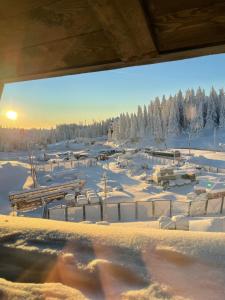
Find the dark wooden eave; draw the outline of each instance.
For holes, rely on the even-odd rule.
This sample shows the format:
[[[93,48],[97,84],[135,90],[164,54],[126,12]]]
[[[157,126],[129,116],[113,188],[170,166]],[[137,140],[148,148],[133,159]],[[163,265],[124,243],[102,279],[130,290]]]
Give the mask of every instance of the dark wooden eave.
[[[3,83],[96,71],[175,60],[198,56],[225,52],[225,1],[217,0],[73,0],[0,0],[0,91]]]

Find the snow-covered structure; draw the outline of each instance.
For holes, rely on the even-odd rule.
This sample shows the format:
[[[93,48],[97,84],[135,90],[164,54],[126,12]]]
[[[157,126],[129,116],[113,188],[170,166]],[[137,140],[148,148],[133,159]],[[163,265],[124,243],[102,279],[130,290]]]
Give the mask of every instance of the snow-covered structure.
[[[156,165],[153,170],[152,179],[155,183],[164,187],[172,187],[178,185],[178,186],[188,184],[196,180],[196,174],[194,170],[192,169],[178,169],[175,167],[167,165],[165,166],[160,165]]]
[[[195,200],[206,200],[218,198],[224,198],[225,196],[225,184],[222,182],[215,182],[205,181],[201,181],[198,185],[194,186],[194,191],[190,193],[187,194],[187,199],[192,201]]]

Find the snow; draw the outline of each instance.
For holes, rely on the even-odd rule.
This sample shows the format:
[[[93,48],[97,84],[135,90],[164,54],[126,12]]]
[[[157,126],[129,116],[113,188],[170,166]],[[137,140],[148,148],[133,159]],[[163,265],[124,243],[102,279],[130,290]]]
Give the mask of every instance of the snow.
[[[159,223],[159,228],[162,229],[171,229],[171,230],[176,228],[176,225],[174,221],[170,218],[166,216],[161,216],[158,221]]]
[[[25,300],[42,299],[56,299],[75,300],[73,299],[79,300],[83,300],[87,299],[82,293],[75,289],[64,285],[59,283],[47,283],[41,284],[21,283],[17,283],[8,281],[4,279],[0,278],[0,291],[2,299],[9,299],[20,300],[27,299]]]
[[[171,219],[175,224],[175,228],[178,230],[189,230],[189,220],[186,216],[182,215],[176,215],[171,218]]]
[[[225,263],[224,259],[225,243],[225,234],[205,232],[206,233],[155,229],[147,226],[149,222],[144,222],[143,226],[132,223],[117,224],[108,226],[62,222],[19,217],[0,216],[0,235],[1,243],[0,252],[8,271],[11,265],[10,259],[5,256],[2,246],[6,247],[8,256],[18,250],[21,254],[18,260],[14,259],[14,279],[22,266],[29,267],[32,262],[32,256],[37,261],[45,260],[52,263],[46,263],[42,270],[46,283],[28,283],[28,277],[24,274],[24,283],[13,283],[0,279],[0,289],[3,294],[18,295],[16,299],[23,299],[24,295],[40,297],[44,294],[51,295],[57,299],[62,299],[62,293],[68,297],[63,299],[78,299],[75,295],[79,295],[80,299],[103,299],[103,294],[106,299],[150,299],[190,299],[206,300],[217,299],[222,299],[225,292]],[[29,282],[33,279],[34,273],[29,275]]]
[[[192,231],[196,231],[219,232],[225,232],[225,218],[223,217],[217,217],[212,218],[207,218],[195,220],[191,220],[190,225],[190,230]]]
[[[0,264],[0,276],[6,278],[0,280],[0,294],[13,293],[20,299],[36,296],[40,298],[48,290],[54,299],[61,299],[63,293],[70,299],[105,299],[166,299],[222,299],[225,292],[225,265],[224,261],[225,245],[225,232],[224,217],[218,214],[222,199],[211,199],[208,204],[209,215],[203,217],[205,210],[205,200],[197,200],[192,202],[190,213],[191,217],[183,216],[184,212],[188,212],[189,205],[186,196],[195,189],[192,184],[171,188],[165,191],[149,181],[154,166],[167,164],[168,160],[150,157],[142,151],[112,156],[106,161],[98,161],[96,165],[88,165],[85,160],[71,167],[71,162],[61,162],[60,169],[55,163],[52,170],[48,165],[38,171],[38,178],[41,185],[47,186],[53,183],[63,183],[76,177],[86,179],[86,187],[79,199],[87,202],[87,197],[95,196],[92,200],[99,201],[98,196],[102,197],[105,222],[101,222],[101,212],[99,203],[86,206],[85,210],[88,221],[83,222],[83,207],[67,207],[67,217],[69,222],[65,222],[65,203],[73,201],[74,194],[70,193],[64,201],[55,202],[50,205],[50,217],[54,220],[7,216],[0,216],[0,254],[2,258]],[[0,187],[1,213],[9,214],[8,191],[20,189],[31,187],[30,169],[27,163],[19,161],[2,161],[0,165]],[[211,182],[216,189],[223,187],[224,174],[202,171],[197,175],[199,182],[199,188],[207,182]],[[31,269],[31,262],[43,262],[40,269],[45,280],[34,279],[34,272],[28,277],[25,270]],[[89,147],[89,153],[104,149],[105,141]],[[29,217],[40,217],[42,209],[23,214]],[[210,162],[214,157],[211,151],[200,151]],[[187,164],[181,170],[195,170],[195,164]],[[225,154],[220,153],[216,156],[218,161],[225,161]],[[151,220],[153,208],[156,216],[161,217],[161,221]],[[11,283],[21,277],[19,270],[23,271],[23,282]],[[120,208],[122,222],[120,224],[117,203],[121,203]],[[175,217],[169,218],[171,206],[170,199]],[[76,144],[81,152],[86,145]],[[193,154],[199,155],[198,150],[191,150]],[[137,223],[136,214],[143,221]],[[182,150],[186,158],[188,150]],[[105,179],[107,187],[105,200]],[[54,154],[54,145],[50,149]],[[137,208],[134,201],[139,201]],[[170,230],[166,230],[169,224]],[[58,148],[63,147],[61,143]]]
[[[0,160],[0,211],[5,213],[9,213],[10,211],[9,203],[8,198],[8,193],[11,191],[19,190],[28,188],[33,185],[32,184],[31,178],[29,174],[29,165],[25,163],[12,161],[2,162]]]

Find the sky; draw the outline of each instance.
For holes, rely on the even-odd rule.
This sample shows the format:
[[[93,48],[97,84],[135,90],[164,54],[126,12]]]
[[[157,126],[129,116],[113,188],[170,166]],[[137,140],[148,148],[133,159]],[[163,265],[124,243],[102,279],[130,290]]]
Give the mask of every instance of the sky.
[[[221,54],[164,63],[134,67],[69,76],[7,84],[4,89],[0,104],[0,126],[4,126],[30,128],[49,128],[53,127],[57,124],[68,123],[73,123],[99,121],[110,117],[114,117],[118,115],[122,112],[135,112],[138,105],[146,105],[157,96],[174,94],[180,89],[184,91],[189,88],[197,89],[200,85],[208,93],[212,85],[217,89],[225,87],[225,54]],[[17,112],[17,120],[10,120],[6,118],[6,113],[11,110]]]

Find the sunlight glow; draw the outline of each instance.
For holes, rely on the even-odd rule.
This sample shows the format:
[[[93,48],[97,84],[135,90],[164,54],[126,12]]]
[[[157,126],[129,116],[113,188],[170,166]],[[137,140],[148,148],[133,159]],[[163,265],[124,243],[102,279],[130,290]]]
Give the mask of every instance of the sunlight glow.
[[[12,120],[16,120],[17,118],[17,112],[13,111],[7,111],[6,116],[8,119]]]

